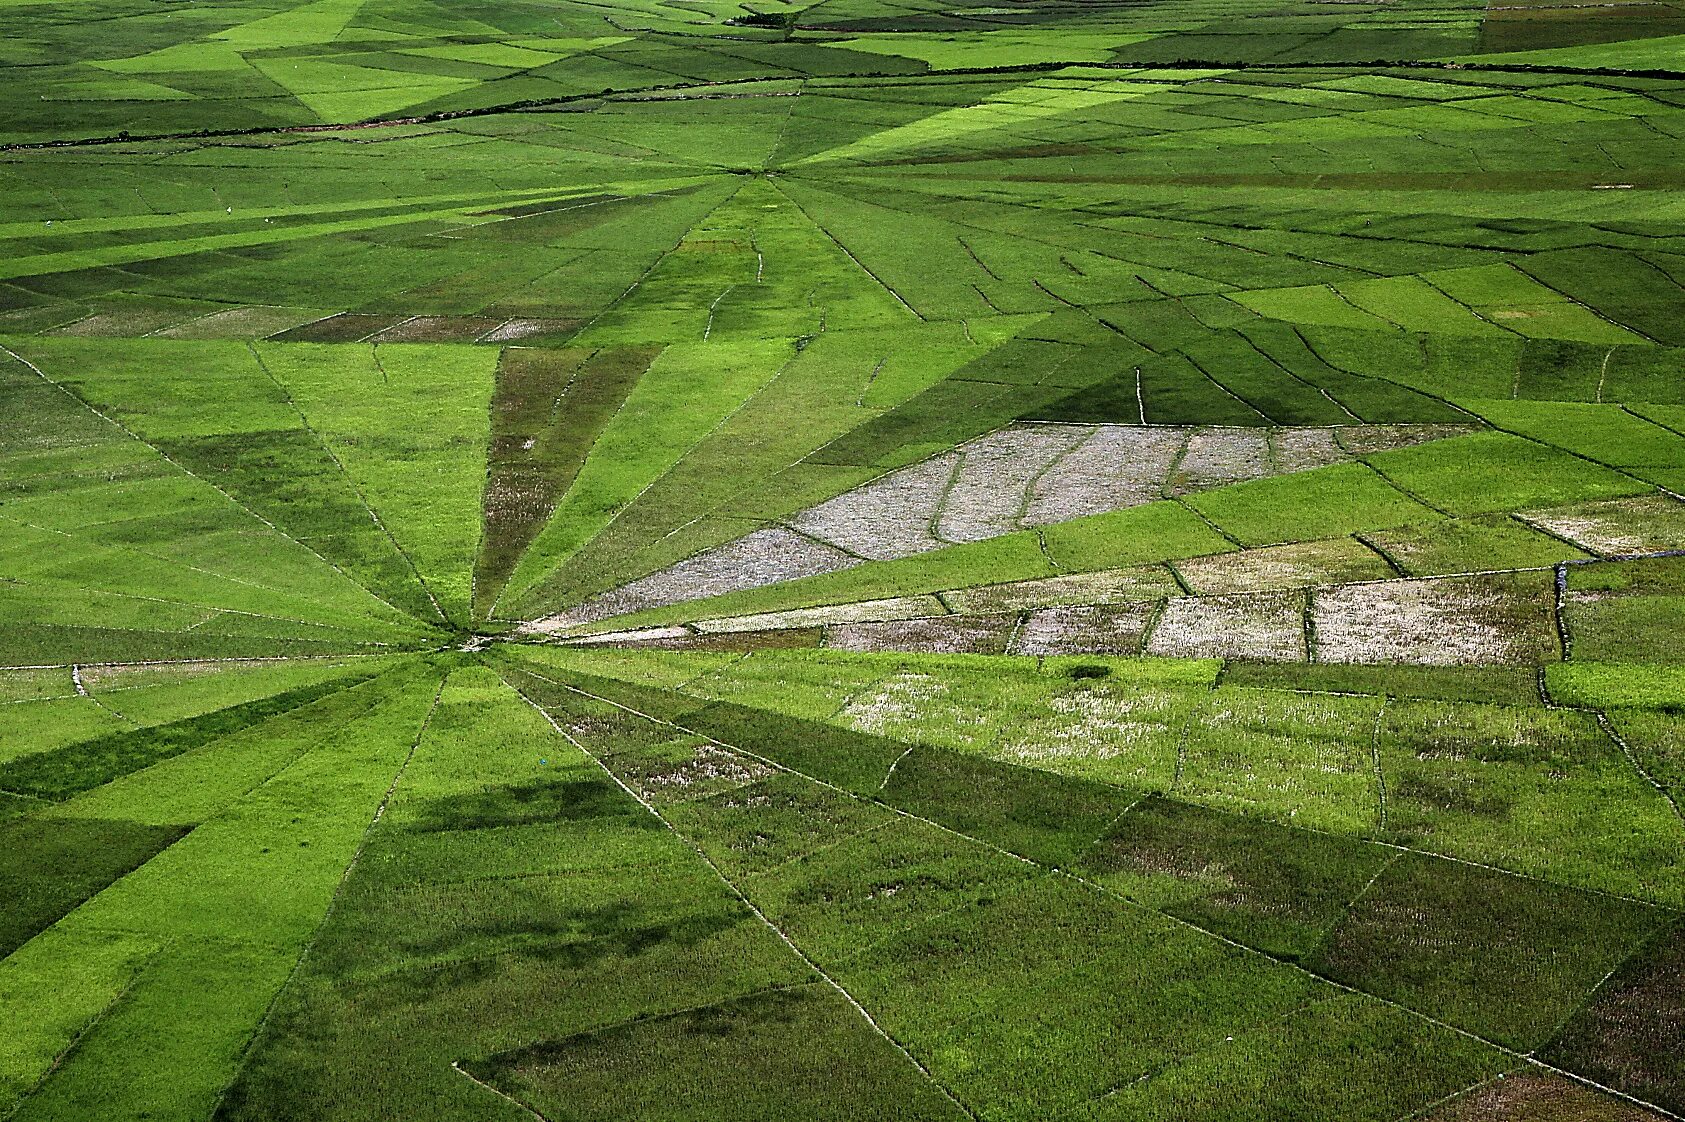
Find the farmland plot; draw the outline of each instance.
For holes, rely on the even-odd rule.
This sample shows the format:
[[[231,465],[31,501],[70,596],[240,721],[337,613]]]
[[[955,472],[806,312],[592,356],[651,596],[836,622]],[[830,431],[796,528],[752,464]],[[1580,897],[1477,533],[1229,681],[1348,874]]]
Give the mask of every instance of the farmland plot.
[[[0,1073],[0,1118],[17,1121],[923,1119],[932,1122],[1659,1122],[1685,1113],[1685,813],[1685,221],[1678,13],[1668,5],[1041,4],[985,8],[876,0],[421,4],[413,0],[152,6],[90,0],[0,9],[9,116],[0,126]]]

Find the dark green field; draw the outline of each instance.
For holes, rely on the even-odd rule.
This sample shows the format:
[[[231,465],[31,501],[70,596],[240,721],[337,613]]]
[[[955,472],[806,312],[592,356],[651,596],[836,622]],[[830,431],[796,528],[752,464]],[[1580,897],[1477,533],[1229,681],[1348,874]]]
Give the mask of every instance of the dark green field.
[[[924,0],[227,0],[0,0],[0,769],[0,1122],[1659,1122],[1685,1113],[1685,3],[1426,0],[1024,0],[955,9]]]

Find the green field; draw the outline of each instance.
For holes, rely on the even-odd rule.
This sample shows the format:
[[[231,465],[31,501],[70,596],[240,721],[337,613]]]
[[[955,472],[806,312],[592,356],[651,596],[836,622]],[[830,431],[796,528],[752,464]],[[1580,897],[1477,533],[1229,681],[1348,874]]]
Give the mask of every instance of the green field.
[[[1685,1110],[1685,3],[1027,0],[955,9],[926,0],[0,1],[0,629],[0,1122],[1667,1122]]]

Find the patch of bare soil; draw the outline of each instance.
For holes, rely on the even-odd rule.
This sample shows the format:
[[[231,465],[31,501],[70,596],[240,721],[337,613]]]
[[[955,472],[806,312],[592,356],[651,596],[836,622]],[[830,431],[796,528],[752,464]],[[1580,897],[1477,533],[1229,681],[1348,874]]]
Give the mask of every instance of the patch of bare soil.
[[[561,340],[575,332],[580,325],[579,320],[538,318],[513,318],[503,321],[480,337],[479,341],[483,343],[513,343],[517,342],[538,343]]]
[[[859,562],[848,554],[780,527],[761,529],[595,597],[546,620],[563,627],[584,624],[638,611],[770,584],[849,567]]]
[[[1685,549],[1685,504],[1666,495],[1656,495],[1591,502],[1520,514],[1518,518],[1603,557],[1616,557]]]
[[[1422,1122],[1661,1122],[1663,1116],[1616,1098],[1596,1092],[1564,1077],[1541,1071],[1520,1071],[1510,1073],[1440,1106],[1422,1117]]]
[[[1202,428],[1190,436],[1186,450],[1168,486],[1171,493],[1180,494],[1230,483],[1262,478],[1272,473],[1269,433],[1262,428]]]
[[[272,336],[273,340],[287,342],[343,343],[360,341],[378,333],[406,317],[353,313],[342,313],[304,324]]]
[[[1202,596],[1349,583],[1355,581],[1383,580],[1394,574],[1381,556],[1354,539],[1344,538],[1244,550],[1175,562],[1176,569],[1191,589]]]
[[[1339,445],[1335,430],[1327,428],[1287,428],[1273,431],[1271,435],[1274,469],[1279,472],[1288,473],[1341,463],[1351,458]]]
[[[500,325],[497,319],[467,316],[415,316],[401,321],[378,333],[370,341],[382,343],[414,342],[421,343],[469,343]]]
[[[1023,519],[1024,525],[1042,525],[1152,502],[1160,497],[1162,485],[1188,437],[1187,429],[1138,426],[1102,425],[1032,484]]]
[[[1184,597],[1168,601],[1145,646],[1146,654],[1180,657],[1208,657],[1284,661],[1297,661],[1306,658],[1303,612],[1304,596],[1296,591],[1210,597]]]
[[[1015,425],[968,442],[960,447],[961,461],[942,506],[936,528],[937,536],[948,542],[971,542],[1002,535],[1019,528],[1019,515],[1025,504],[1026,491],[1041,473],[1079,445],[1088,434],[1088,429],[1059,425]]]
[[[1017,624],[1016,614],[975,616],[948,616],[888,622],[838,624],[827,630],[826,648],[856,651],[898,651],[928,653],[1003,653]]]
[[[913,619],[947,614],[942,604],[932,596],[889,598],[828,606],[700,620],[693,625],[698,631],[711,634],[820,626],[858,622],[872,622]]]
[[[247,306],[221,311],[157,332],[158,336],[179,339],[260,339],[320,318],[321,312],[294,308],[263,306]]]
[[[1339,442],[1351,455],[1356,456],[1409,447],[1428,442],[1480,431],[1480,426],[1441,424],[1409,424],[1389,425],[1373,424],[1365,425],[1343,426],[1336,430]]]
[[[1328,662],[1457,665],[1530,663],[1555,656],[1556,639],[1547,604],[1549,574],[1532,574],[1536,580],[1483,576],[1354,584],[1318,591],[1313,605],[1318,658]]]
[[[888,559],[908,556],[944,546],[931,530],[947,487],[961,461],[958,452],[948,452],[896,472],[799,513],[791,522],[802,531],[870,559]]]
[[[1144,632],[1157,605],[1149,601],[1136,604],[1052,607],[1031,612],[1024,621],[1009,653],[1027,655],[1093,653],[1120,655],[1136,654],[1140,651]]]

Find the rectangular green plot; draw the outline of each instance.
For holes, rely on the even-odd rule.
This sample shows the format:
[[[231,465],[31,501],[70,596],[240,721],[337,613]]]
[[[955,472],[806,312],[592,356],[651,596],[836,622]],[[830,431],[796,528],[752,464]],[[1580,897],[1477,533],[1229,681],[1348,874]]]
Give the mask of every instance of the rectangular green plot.
[[[1043,864],[1066,867],[1093,845],[1105,828],[1137,798],[1123,789],[1073,777],[1061,776],[939,748],[916,747],[900,760],[884,785],[882,797],[889,804]]]
[[[1658,472],[1667,473],[1685,468],[1685,439],[1665,428],[1614,405],[1549,402],[1486,402],[1469,404],[1497,426],[1642,478]]]
[[[1038,879],[987,904],[954,911],[840,966],[837,977],[956,1094],[985,1117],[1024,1120],[1056,1116],[1153,1073],[1183,1054],[1219,1044],[1249,1024],[1278,1016],[1327,992],[1324,984],[1256,954],[1244,952],[1090,888],[1056,877]]]
[[[1645,484],[1556,448],[1504,433],[1481,433],[1373,455],[1366,459],[1386,478],[1426,502],[1455,516],[1465,516],[1636,494],[1646,490]]]
[[[821,982],[738,997],[694,1010],[655,1017],[503,1053],[469,1064],[473,1074],[547,1116],[592,1120],[749,1120],[776,1117],[849,1120],[876,1115],[892,1101],[896,1117],[923,1122],[961,1122],[968,1116],[872,1027],[843,996]]]
[[[1376,735],[1376,750],[1386,785],[1383,839],[1584,888],[1678,906],[1685,894],[1676,874],[1678,819],[1665,798],[1637,770],[1589,713],[1569,710],[1400,700],[1388,705]]]
[[[53,751],[78,742],[131,729],[134,725],[88,698],[73,696],[9,703],[0,707],[0,770],[10,761],[37,753]]]
[[[1341,994],[1251,1026],[1222,1043],[1186,1054],[1150,1077],[1123,1086],[1073,1116],[1088,1122],[1218,1122],[1223,1119],[1256,1122],[1287,1118],[1309,1122],[1387,1122],[1427,1108],[1435,1102],[1507,1070],[1514,1061],[1494,1048],[1432,1025],[1406,1011],[1358,994]]]
[[[1605,709],[1623,708],[1670,711],[1685,709],[1685,666],[1592,661],[1587,659],[1546,667],[1545,685],[1550,694],[1562,704],[1578,707]]]
[[[1195,350],[1188,358],[1220,384],[1278,425],[1330,425],[1350,422],[1354,417],[1336,402],[1274,363],[1249,345]]]
[[[1402,276],[1343,283],[1339,292],[1352,304],[1412,332],[1481,335],[1498,334],[1502,330],[1483,320],[1436,288],[1415,277]]]
[[[1439,514],[1389,484],[1387,480],[1363,464],[1344,464],[1278,477],[1229,485],[1189,496],[1182,501],[1244,544],[1250,546],[1324,538],[1436,520]]]
[[[1609,343],[1633,342],[1641,336],[1665,345],[1685,345],[1685,331],[1679,324],[1680,288],[1668,275],[1635,254],[1604,247],[1587,247],[1536,254],[1526,258],[1521,267],[1545,284],[1568,295],[1608,321]]]
[[[1219,688],[1196,714],[1187,731],[1173,795],[1183,800],[1288,824],[1352,834],[1368,833],[1379,820],[1383,795],[1369,743],[1381,700]]]
[[[1685,558],[1665,557],[1643,560],[1610,562],[1587,566],[1574,566],[1568,571],[1563,613],[1575,656],[1593,661],[1674,664],[1685,658],[1674,638],[1685,623]]]
[[[1207,376],[1184,356],[1148,359],[1140,364],[1139,386],[1143,423],[1162,424],[1226,424],[1248,426],[1267,424],[1267,419],[1259,410]],[[1080,394],[1067,400],[1066,408],[1091,407]]]
[[[1281,958],[1296,959],[1308,956],[1345,912],[1345,907],[1393,855],[1388,850],[1370,843],[1302,830],[1154,797],[1125,813],[1078,866],[1081,873],[1132,899]]]
[[[1351,914],[1331,934],[1312,966],[1333,978],[1523,1051],[1538,1047],[1613,969],[1672,917],[1660,909],[1430,857],[1407,853],[1385,869],[1351,909]]]
[[[1338,291],[1327,285],[1311,285],[1300,287],[1270,290],[1264,289],[1233,294],[1231,298],[1264,316],[1293,323],[1378,331],[1397,330],[1391,323],[1359,308],[1341,297]]]

